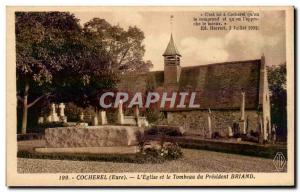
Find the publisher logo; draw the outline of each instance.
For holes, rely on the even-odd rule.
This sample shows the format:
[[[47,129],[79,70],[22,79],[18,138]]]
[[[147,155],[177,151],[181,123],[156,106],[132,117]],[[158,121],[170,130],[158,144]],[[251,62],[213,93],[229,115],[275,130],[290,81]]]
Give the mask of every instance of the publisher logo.
[[[282,152],[277,152],[273,160],[273,163],[276,168],[276,170],[280,171],[284,169],[286,163],[286,159]]]

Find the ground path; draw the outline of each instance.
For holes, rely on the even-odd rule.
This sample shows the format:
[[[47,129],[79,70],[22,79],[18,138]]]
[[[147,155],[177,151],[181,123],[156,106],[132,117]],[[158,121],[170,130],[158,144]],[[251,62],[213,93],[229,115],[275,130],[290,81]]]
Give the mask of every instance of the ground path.
[[[272,159],[270,159],[233,154],[222,153],[202,150],[187,149],[183,149],[184,156],[180,159],[166,162],[159,164],[153,164],[119,163],[111,162],[89,161],[54,160],[18,158],[18,172],[23,173],[75,173],[92,172],[96,173],[113,172],[276,172]]]

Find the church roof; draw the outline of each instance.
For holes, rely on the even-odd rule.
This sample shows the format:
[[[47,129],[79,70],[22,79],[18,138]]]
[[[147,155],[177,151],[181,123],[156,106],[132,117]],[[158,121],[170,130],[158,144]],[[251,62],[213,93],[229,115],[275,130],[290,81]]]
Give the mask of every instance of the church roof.
[[[246,95],[245,104],[246,109],[251,109],[256,110],[259,103],[259,90],[260,72],[261,60],[249,60],[245,61],[240,61],[202,65],[187,67],[182,67],[179,83],[179,91],[197,91],[195,102],[196,104],[200,104],[200,109],[239,109],[241,104],[241,90],[243,89]],[[128,74],[123,76],[118,86],[119,89],[125,90],[131,92],[141,91],[142,92],[160,90],[164,90],[164,71],[154,71],[149,73],[137,74]]]
[[[179,90],[189,90],[197,92],[195,100],[200,104],[200,108],[209,109],[207,108],[216,109],[239,109],[241,105],[241,89],[245,91],[246,98],[245,103],[245,107],[249,109],[257,109],[259,102],[259,90],[260,68],[261,63],[260,60],[252,60],[248,61],[244,61],[230,62],[206,65],[203,66],[187,67],[182,68],[179,84]]]
[[[164,56],[178,55],[181,56],[178,50],[177,49],[173,39],[172,33],[171,35],[170,40],[166,49],[163,55]]]

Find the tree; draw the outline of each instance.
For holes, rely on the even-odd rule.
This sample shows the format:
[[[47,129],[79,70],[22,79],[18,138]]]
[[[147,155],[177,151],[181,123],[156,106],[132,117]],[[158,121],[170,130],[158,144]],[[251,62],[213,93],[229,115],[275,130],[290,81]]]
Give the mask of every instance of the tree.
[[[113,26],[102,19],[94,19],[84,25],[84,29],[82,29],[74,15],[67,12],[16,12],[16,19],[17,90],[18,106],[22,105],[23,110],[22,121],[22,133],[26,133],[28,109],[40,101],[51,96],[54,101],[72,101],[81,106],[86,107],[91,105],[96,108],[99,107],[99,96],[104,91],[108,89],[114,89],[118,80],[119,74],[128,71],[147,71],[152,65],[151,61],[143,61],[142,58],[145,51],[142,42],[144,38],[143,32],[136,27],[131,27],[126,31],[118,26]]]
[[[142,31],[136,27],[129,27],[127,31],[118,26],[113,26],[103,19],[95,18],[85,24],[84,25],[82,39],[83,50],[79,61],[80,65],[74,66],[71,70],[65,71],[60,71],[63,80],[59,80],[59,84],[63,83],[64,85],[60,91],[61,97],[65,100],[71,100],[82,107],[86,107],[92,105],[97,112],[99,109],[99,98],[103,92],[108,90],[112,91],[116,91],[115,88],[120,77],[120,73],[125,73],[130,71],[141,72],[149,71],[152,66],[151,61],[143,61],[143,56],[145,51],[142,42],[144,38],[144,35]]]
[[[286,138],[287,132],[287,101],[286,80],[286,65],[285,63],[277,66],[271,66],[267,68],[268,74],[268,80],[270,92],[271,113],[272,119],[272,123],[276,124],[278,127],[277,131],[278,135],[282,137],[282,138]]]
[[[28,109],[34,105],[39,101],[49,96],[53,90],[54,87],[51,86],[53,80],[57,72],[64,68],[66,64],[76,65],[76,60],[74,48],[77,48],[77,39],[81,32],[81,29],[77,19],[72,14],[65,12],[16,12],[15,16],[16,20],[16,56],[17,78],[17,97],[23,108],[22,123],[22,133],[26,134]],[[31,88],[35,94],[29,95]]]
[[[144,33],[140,29],[135,26],[130,26],[127,31],[119,26],[113,26],[103,19],[95,18],[90,21],[84,24],[84,30],[85,34],[88,38],[92,39],[94,44],[100,45],[107,51],[107,55],[110,59],[109,64],[109,69],[115,71],[120,71],[124,72],[129,71],[149,71],[150,68],[153,67],[151,61],[143,61],[145,50],[143,43],[144,38]]]

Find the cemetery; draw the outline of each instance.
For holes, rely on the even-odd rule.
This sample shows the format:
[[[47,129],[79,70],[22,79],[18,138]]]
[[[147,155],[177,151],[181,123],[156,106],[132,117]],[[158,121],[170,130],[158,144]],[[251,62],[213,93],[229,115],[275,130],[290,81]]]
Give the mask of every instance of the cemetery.
[[[80,27],[75,15],[68,12],[42,13],[16,13],[17,75],[16,107],[17,111],[17,127],[16,133],[18,148],[17,156],[20,162],[30,162],[35,166],[40,166],[37,162],[56,162],[55,166],[63,169],[69,161],[80,160],[85,162],[94,161],[103,169],[112,169],[122,165],[122,169],[133,169],[140,164],[147,164],[155,163],[159,170],[169,169],[180,171],[186,168],[190,171],[206,168],[228,170],[218,163],[220,158],[225,165],[230,157],[236,158],[233,162],[229,161],[226,167],[235,167],[234,162],[239,162],[236,170],[265,170],[257,167],[250,162],[264,162],[260,165],[271,171],[270,163],[278,151],[287,156],[286,142],[279,142],[278,136],[280,131],[286,136],[284,129],[284,116],[282,122],[278,122],[272,117],[271,108],[272,95],[270,95],[267,65],[264,54],[251,60],[239,60],[188,66],[181,63],[182,56],[176,46],[172,32],[166,48],[162,55],[162,70],[151,70],[152,62],[144,60],[145,47],[143,46],[144,32],[135,26],[127,29],[112,25],[104,19],[94,18]],[[210,153],[215,165],[210,165],[210,157]],[[249,163],[249,167],[240,161],[245,160]],[[38,23],[37,27],[32,27],[31,23]],[[138,167],[144,172],[146,167]],[[47,34],[41,36],[40,30]],[[32,34],[32,38],[27,38],[28,34]],[[166,162],[170,163],[171,167],[166,166]],[[73,169],[77,169],[75,162]],[[46,53],[40,55],[35,53]],[[202,164],[201,159],[205,159]]]
[[[50,106],[50,110],[49,114],[38,118],[38,124],[41,125],[49,123],[58,122],[62,123],[62,127],[45,128],[42,138],[44,141],[42,145],[34,145],[31,149],[19,147],[20,157],[42,158],[53,159],[72,159],[109,161],[134,162],[138,163],[145,162],[150,162],[155,163],[164,161],[164,155],[169,156],[165,159],[177,159],[183,155],[179,146],[186,148],[200,149],[256,156],[271,158],[278,150],[285,151],[284,147],[277,145],[260,145],[255,142],[249,142],[234,138],[231,128],[229,130],[227,138],[202,138],[198,136],[186,134],[185,130],[183,126],[150,124],[145,117],[141,116],[137,104],[133,109],[133,116],[125,115],[122,101],[120,101],[117,110],[117,123],[112,123],[108,121],[106,111],[102,109],[95,117],[86,119],[82,111],[78,117],[79,121],[75,122],[68,122],[68,118],[65,112],[65,104],[61,103],[57,104],[53,103]],[[208,123],[211,124],[211,118],[208,114]],[[19,139],[21,144],[23,139]]]

